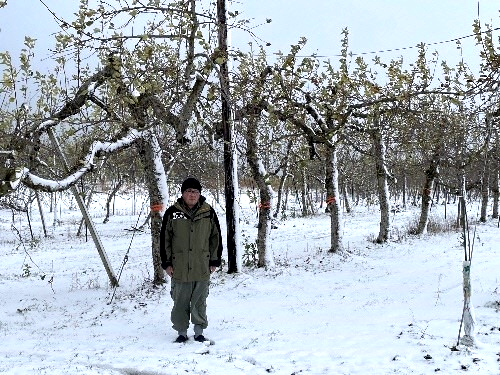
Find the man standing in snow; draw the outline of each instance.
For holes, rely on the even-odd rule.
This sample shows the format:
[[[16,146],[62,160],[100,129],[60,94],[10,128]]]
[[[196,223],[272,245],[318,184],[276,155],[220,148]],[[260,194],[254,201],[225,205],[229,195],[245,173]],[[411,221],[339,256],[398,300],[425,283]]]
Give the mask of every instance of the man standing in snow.
[[[171,314],[171,320],[174,328],[177,332],[178,336],[175,342],[182,343],[188,340],[189,319],[194,325],[194,340],[201,342],[206,340],[202,332],[208,325],[206,310],[206,300],[209,293],[210,275],[221,265],[222,245],[222,240],[219,222],[214,209],[206,202],[206,198],[201,195],[202,186],[197,179],[190,177],[183,182],[181,188],[182,195],[175,204],[168,208],[163,217],[160,239],[160,251],[162,267],[171,279],[171,296],[174,302]]]

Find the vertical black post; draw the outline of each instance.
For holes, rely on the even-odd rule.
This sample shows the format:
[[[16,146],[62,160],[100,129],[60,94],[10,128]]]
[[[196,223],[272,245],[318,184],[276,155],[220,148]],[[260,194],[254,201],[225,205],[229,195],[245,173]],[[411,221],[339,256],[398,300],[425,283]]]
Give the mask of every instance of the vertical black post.
[[[236,250],[236,235],[235,210],[234,173],[232,143],[232,129],[230,121],[230,100],[229,83],[228,60],[227,31],[226,6],[226,0],[217,0],[218,39],[219,52],[221,59],[219,80],[221,88],[222,118],[222,124],[224,144],[224,159],[225,191],[227,236],[228,266],[228,273],[234,273],[238,271],[237,267]]]

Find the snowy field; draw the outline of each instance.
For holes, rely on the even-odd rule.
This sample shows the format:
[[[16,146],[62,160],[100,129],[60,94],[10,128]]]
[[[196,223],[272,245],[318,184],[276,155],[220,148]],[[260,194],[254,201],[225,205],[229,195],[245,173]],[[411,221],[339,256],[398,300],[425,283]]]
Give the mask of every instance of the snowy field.
[[[462,279],[463,250],[458,232],[416,237],[406,235],[407,224],[418,216],[417,207],[391,214],[392,240],[383,246],[370,241],[378,234],[379,210],[375,207],[356,206],[353,213],[344,215],[344,242],[348,252],[342,256],[329,254],[329,218],[324,212],[308,218],[289,218],[278,222],[271,235],[271,244],[276,260],[276,269],[270,270],[245,268],[234,276],[221,271],[213,275],[208,305],[209,326],[205,333],[216,344],[208,347],[191,339],[187,344],[173,344],[176,334],[171,328],[169,284],[158,287],[151,286],[152,271],[149,229],[135,234],[128,230],[138,222],[138,217],[131,214],[131,198],[116,201],[115,214],[106,225],[102,223],[105,214],[102,204],[95,204],[92,214],[113,269],[118,274],[130,245],[130,250],[114,298],[106,273],[90,236],[76,237],[80,215],[67,197],[56,220],[46,211],[50,235],[44,238],[38,210],[34,204],[30,217],[34,240],[31,236],[26,215],[15,216],[8,210],[0,210],[0,374],[127,374],[131,375],[202,374],[232,375],[245,374],[371,374],[500,374],[500,231],[495,220],[477,226],[472,264],[472,299],[476,320],[476,345],[470,349],[460,345],[457,351],[452,349],[457,343],[463,304]],[[255,207],[245,202],[242,212],[242,231],[247,242],[253,242],[256,235]],[[432,209],[431,218],[443,217],[443,205]],[[456,214],[456,206],[448,206],[448,218]],[[469,208],[471,213],[479,207],[474,202]],[[226,225],[221,211],[221,224]]]

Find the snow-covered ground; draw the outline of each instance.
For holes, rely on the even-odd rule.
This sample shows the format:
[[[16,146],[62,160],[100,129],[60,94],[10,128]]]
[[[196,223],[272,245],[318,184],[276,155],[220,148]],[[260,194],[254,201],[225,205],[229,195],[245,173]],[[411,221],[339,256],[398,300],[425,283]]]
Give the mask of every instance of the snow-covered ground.
[[[214,274],[208,303],[209,326],[205,335],[216,342],[208,347],[191,339],[187,344],[174,344],[175,332],[171,330],[169,284],[158,287],[151,286],[152,270],[149,231],[134,234],[127,230],[138,222],[137,215],[131,216],[131,199],[117,200],[115,214],[107,224],[101,224],[105,214],[101,204],[94,205],[92,213],[112,267],[117,275],[130,248],[117,291],[108,285],[108,278],[91,238],[76,237],[80,215],[66,198],[55,226],[53,218],[46,212],[50,235],[45,239],[35,204],[30,217],[35,241],[31,238],[26,215],[13,216],[9,210],[0,210],[0,374],[221,374],[439,374],[500,374],[500,230],[495,221],[477,225],[472,266],[472,298],[476,320],[476,345],[470,349],[460,345],[457,352],[451,349],[457,344],[463,304],[462,279],[463,250],[458,232],[417,237],[406,235],[407,224],[418,216],[417,207],[391,214],[393,240],[383,246],[372,243],[378,231],[379,213],[377,207],[355,207],[354,212],[344,215],[344,242],[348,253],[344,255],[329,254],[329,217],[322,213],[308,218],[289,218],[278,222],[271,235],[271,245],[277,262],[274,270],[246,269],[234,276],[221,271]],[[256,220],[254,208],[247,202],[242,209],[242,230],[247,241],[254,242]],[[432,218],[442,217],[443,206],[433,207]],[[457,211],[448,206],[448,217]],[[21,244],[17,230],[24,240]]]

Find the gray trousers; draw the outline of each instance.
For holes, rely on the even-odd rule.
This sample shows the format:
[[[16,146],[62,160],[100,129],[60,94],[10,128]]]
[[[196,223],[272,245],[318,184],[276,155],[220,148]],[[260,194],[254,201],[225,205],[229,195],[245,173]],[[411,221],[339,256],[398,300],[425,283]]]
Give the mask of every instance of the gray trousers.
[[[194,325],[194,329],[195,335],[202,334],[204,329],[208,327],[208,321],[206,311],[206,302],[209,292],[210,281],[184,282],[177,282],[171,279],[171,296],[174,302],[171,314],[172,327],[180,334],[187,336],[187,331],[189,327],[189,319]]]

